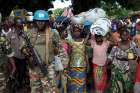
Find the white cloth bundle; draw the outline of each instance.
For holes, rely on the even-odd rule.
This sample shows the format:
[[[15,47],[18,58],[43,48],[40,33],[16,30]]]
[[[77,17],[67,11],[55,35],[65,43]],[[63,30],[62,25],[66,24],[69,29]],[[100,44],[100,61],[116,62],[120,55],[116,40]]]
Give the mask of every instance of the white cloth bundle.
[[[95,34],[104,36],[108,33],[111,26],[111,21],[109,19],[105,18],[100,18],[96,20],[94,24],[93,23],[90,29],[91,33],[91,34]]]
[[[88,11],[80,13],[79,16],[83,16],[85,19],[86,20],[93,23],[99,18],[103,18],[107,16],[105,11],[103,9],[99,8],[93,8],[95,9],[91,9]]]
[[[85,19],[84,18],[83,16],[73,16],[72,18],[71,16],[71,21],[73,24],[77,24],[81,25],[84,24]]]

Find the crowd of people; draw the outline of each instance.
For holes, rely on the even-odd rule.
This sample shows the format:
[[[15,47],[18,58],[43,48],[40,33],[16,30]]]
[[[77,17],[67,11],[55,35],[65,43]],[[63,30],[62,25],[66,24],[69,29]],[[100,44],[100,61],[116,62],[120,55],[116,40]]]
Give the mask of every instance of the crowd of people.
[[[52,17],[52,14],[44,10],[36,10],[31,19],[22,20],[24,18],[9,16],[4,18],[1,23],[0,30],[0,89],[0,93],[140,93],[140,40],[139,34],[140,28],[140,14],[132,15],[128,17],[121,17],[113,19],[93,14],[92,17],[97,19],[92,22],[92,19],[87,21],[82,15],[72,15],[71,17],[63,16],[59,16],[55,18]],[[47,74],[44,74],[46,70]]]

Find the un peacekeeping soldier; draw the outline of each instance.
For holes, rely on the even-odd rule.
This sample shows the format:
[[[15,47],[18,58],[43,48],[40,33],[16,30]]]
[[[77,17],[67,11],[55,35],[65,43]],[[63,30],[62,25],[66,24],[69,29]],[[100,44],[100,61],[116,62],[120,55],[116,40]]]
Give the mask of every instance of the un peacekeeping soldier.
[[[30,72],[30,79],[31,89],[31,93],[58,93],[58,90],[56,86],[55,73],[53,61],[54,61],[54,57],[57,52],[57,50],[59,39],[59,35],[56,29],[51,29],[51,28],[49,24],[49,17],[47,12],[43,10],[38,10],[34,13],[33,20],[36,26],[37,30],[37,32],[33,27],[34,31],[31,38],[30,36],[30,41],[32,41],[32,43],[35,49],[39,55],[44,65],[45,67],[46,65],[48,71],[48,75],[43,75],[43,74],[38,66],[35,66],[31,67]],[[25,50],[24,53],[28,55],[28,53],[25,53]],[[27,50],[26,52],[28,52]]]
[[[13,58],[14,52],[12,50],[12,48],[11,48],[9,43],[5,36],[1,31],[0,33],[0,93],[10,93],[5,91],[7,91],[6,86],[6,82],[8,78],[7,76],[11,76],[9,75],[7,75],[7,71],[8,69],[6,67],[9,61],[10,64],[13,64],[14,63],[14,59]],[[9,73],[12,75],[15,71],[15,69],[14,69]]]

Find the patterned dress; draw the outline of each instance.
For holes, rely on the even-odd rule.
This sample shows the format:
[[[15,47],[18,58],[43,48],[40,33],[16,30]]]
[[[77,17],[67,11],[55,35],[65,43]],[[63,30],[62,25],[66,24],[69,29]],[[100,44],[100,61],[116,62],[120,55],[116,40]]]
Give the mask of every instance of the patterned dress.
[[[69,49],[69,46],[67,42],[64,42],[60,41],[59,46],[59,55],[58,55],[61,59],[62,65],[63,63],[64,70],[60,73],[61,75],[61,83],[62,89],[62,93],[67,93],[67,87],[68,75],[68,71],[69,57],[68,53]]]
[[[85,46],[85,45],[82,40],[82,42],[77,42],[73,40],[72,40],[70,44],[72,48],[71,50],[72,52],[71,51],[70,64],[69,73],[70,79],[68,81],[68,93],[85,93],[86,89],[86,65],[87,67],[86,61]]]
[[[131,89],[133,85],[135,70],[137,62],[136,60],[129,60],[128,57],[128,53],[130,53],[130,52],[134,54],[132,55],[138,55],[139,53],[138,54],[139,50],[136,47],[133,41],[132,43],[131,41],[130,46],[127,50],[123,50],[119,47],[118,46],[114,46],[108,58],[112,60],[112,78],[111,76],[112,80],[111,78],[112,82],[112,88],[111,88],[113,92],[116,88],[116,84],[119,80],[123,85],[123,88],[119,87],[122,88],[119,90],[124,91],[125,89],[125,93],[128,93],[129,89]]]

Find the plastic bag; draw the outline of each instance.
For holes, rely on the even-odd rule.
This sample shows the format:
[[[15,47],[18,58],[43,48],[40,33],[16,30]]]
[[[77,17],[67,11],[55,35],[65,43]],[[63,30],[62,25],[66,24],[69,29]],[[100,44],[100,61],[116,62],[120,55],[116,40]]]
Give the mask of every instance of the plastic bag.
[[[62,71],[64,69],[63,65],[61,61],[61,58],[57,56],[55,56],[55,61],[54,62],[55,66],[55,70],[58,71]]]

